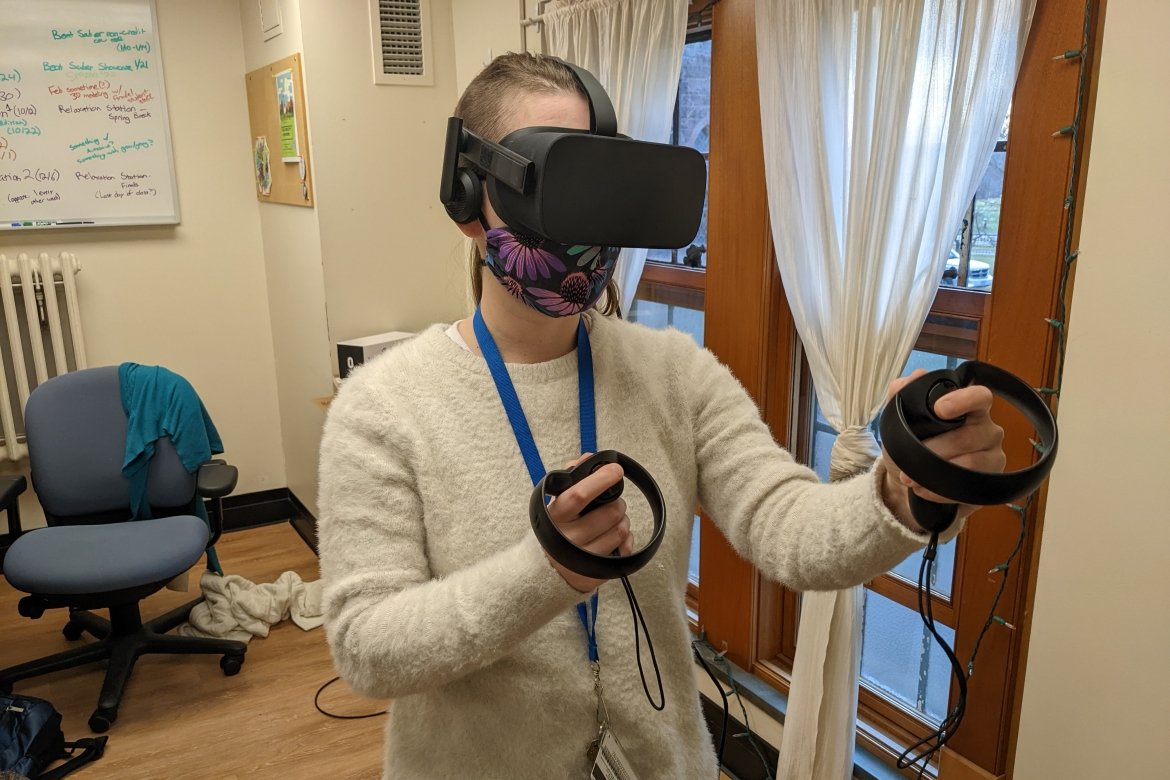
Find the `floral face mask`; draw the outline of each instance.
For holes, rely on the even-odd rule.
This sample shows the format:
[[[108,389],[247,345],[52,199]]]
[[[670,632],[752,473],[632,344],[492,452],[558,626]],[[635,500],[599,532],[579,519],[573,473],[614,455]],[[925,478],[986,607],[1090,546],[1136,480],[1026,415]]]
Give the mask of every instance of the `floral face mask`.
[[[496,278],[515,298],[549,316],[560,317],[576,314],[595,305],[614,273],[618,249],[613,247],[562,244],[524,234],[505,227],[489,229],[486,233],[487,254],[486,263]]]

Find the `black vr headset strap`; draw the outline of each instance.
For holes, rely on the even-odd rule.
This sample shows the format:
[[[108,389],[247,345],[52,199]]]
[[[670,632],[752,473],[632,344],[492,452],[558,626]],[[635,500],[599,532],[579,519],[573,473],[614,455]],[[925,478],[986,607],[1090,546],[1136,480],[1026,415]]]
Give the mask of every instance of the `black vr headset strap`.
[[[615,136],[617,132],[617,124],[616,115],[608,94],[597,79],[587,70],[557,57],[545,55],[548,59],[556,60],[567,67],[587,94],[591,117],[590,131],[596,135],[607,136]]]
[[[522,194],[526,192],[534,174],[534,165],[530,160],[498,144],[492,143],[465,129],[461,118],[451,116],[448,121],[440,189],[440,199],[453,219],[462,225],[480,217],[481,175],[488,175]]]

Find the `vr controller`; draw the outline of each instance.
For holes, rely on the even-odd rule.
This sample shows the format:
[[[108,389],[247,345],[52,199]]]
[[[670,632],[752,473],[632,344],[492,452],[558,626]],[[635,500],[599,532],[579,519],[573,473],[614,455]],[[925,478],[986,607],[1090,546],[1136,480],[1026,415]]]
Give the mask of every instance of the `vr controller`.
[[[439,197],[451,218],[461,224],[479,220],[485,181],[490,204],[502,220],[512,229],[560,243],[645,248],[676,248],[685,246],[695,237],[701,220],[707,169],[702,155],[692,148],[634,140],[617,132],[617,122],[611,102],[596,78],[583,68],[564,62],[587,94],[590,111],[589,131],[554,127],[531,127],[515,130],[496,143],[469,131],[459,117],[449,117]]]
[[[918,484],[935,493],[961,503],[985,505],[1006,503],[1034,491],[1043,481],[1053,466],[1057,450],[1058,432],[1052,412],[1041,396],[1023,380],[1004,370],[984,362],[968,361],[953,370],[945,369],[927,373],[904,386],[883,410],[879,425],[882,442],[894,462]],[[934,414],[934,402],[947,393],[972,384],[983,385],[1018,409],[1035,428],[1040,458],[1030,466],[1012,472],[990,473],[963,468],[939,457],[924,444],[923,440],[961,426],[964,418],[945,420]],[[910,490],[909,505],[916,521],[930,532],[942,532],[954,522],[958,508],[956,504],[941,504],[924,500]]]
[[[530,501],[530,521],[536,537],[549,556],[568,569],[582,575],[598,579],[613,579],[629,576],[649,562],[662,542],[665,529],[665,503],[659,488],[648,472],[632,458],[613,450],[605,450],[597,453],[571,469],[549,471],[533,490]],[[561,494],[609,462],[622,466],[626,477],[645,494],[653,516],[654,528],[650,538],[642,548],[626,556],[596,554],[577,546],[564,535],[548,513],[547,507],[550,499]],[[623,493],[624,479],[606,490],[581,511],[582,515],[616,499]]]

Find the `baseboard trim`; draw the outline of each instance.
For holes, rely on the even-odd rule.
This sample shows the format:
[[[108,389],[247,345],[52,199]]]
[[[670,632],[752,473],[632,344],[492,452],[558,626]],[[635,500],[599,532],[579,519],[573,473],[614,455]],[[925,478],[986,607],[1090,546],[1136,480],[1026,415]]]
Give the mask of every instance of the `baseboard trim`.
[[[288,521],[302,511],[290,499],[291,493],[286,487],[227,496],[223,500],[223,524],[225,532],[229,532]]]
[[[284,522],[288,522],[312,551],[317,554],[316,518],[288,487],[230,496],[224,499],[224,532],[230,532]]]
[[[297,511],[289,522],[313,552],[316,556],[318,554],[317,521],[315,517],[291,490],[287,492],[290,500]]]

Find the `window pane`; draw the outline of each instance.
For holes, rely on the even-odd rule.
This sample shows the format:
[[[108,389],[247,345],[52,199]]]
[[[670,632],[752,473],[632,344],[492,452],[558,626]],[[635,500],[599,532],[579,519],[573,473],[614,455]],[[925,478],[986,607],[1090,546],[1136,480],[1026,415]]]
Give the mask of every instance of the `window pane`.
[[[985,170],[947,259],[941,284],[945,286],[959,286],[971,289],[990,290],[993,282],[1006,156],[1006,143],[1010,119],[1010,109],[1000,133],[999,142]]]
[[[693,523],[690,556],[688,573],[690,582],[696,585],[699,585],[699,567],[700,545],[700,517],[695,515]]]
[[[862,683],[880,695],[894,700],[916,712],[931,724],[938,725],[947,712],[951,667],[945,655],[923,624],[919,614],[872,591],[865,590],[861,673]],[[939,624],[938,631],[951,645],[954,641],[954,630]]]
[[[973,207],[973,220],[971,228],[971,261],[968,272],[967,288],[987,288],[991,286],[996,254],[1006,151],[994,152],[977,190]]]
[[[656,328],[673,327],[691,335],[699,345],[703,346],[704,313],[702,310],[676,305],[665,304],[635,298],[629,313],[629,320]]]
[[[684,46],[680,78],[671,143],[694,148],[708,158],[710,143],[711,40],[692,40]],[[705,198],[700,224],[696,235],[689,246],[676,249],[653,249],[648,252],[648,261],[679,264],[693,267],[706,267],[707,227],[707,203]]]
[[[690,42],[684,46],[679,93],[679,122],[677,143],[684,146],[690,146],[705,154],[709,153],[711,70],[711,40]]]
[[[956,537],[945,544],[939,546],[937,550],[935,564],[932,570],[932,581],[930,585],[931,591],[946,598],[950,598],[952,592],[955,561]],[[892,569],[891,573],[901,576],[911,583],[917,584],[922,557],[920,551],[912,554]]]

